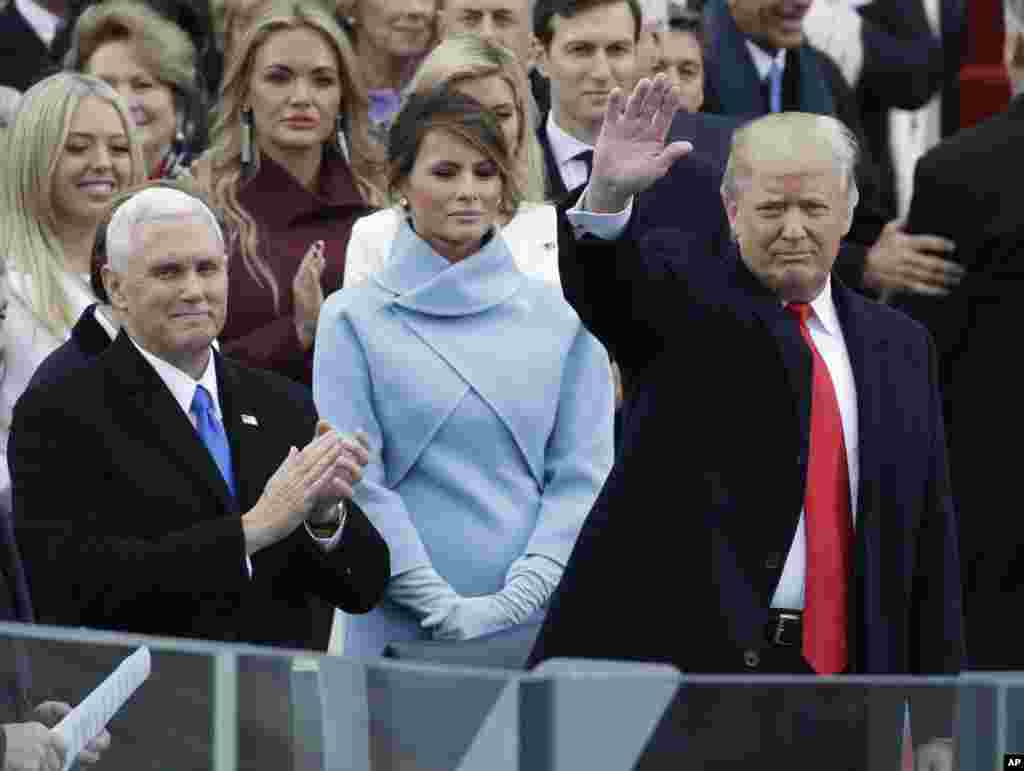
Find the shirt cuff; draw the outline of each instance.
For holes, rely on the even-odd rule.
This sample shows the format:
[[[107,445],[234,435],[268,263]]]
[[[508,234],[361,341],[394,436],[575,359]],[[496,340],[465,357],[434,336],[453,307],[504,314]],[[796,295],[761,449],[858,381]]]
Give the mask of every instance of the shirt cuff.
[[[321,537],[316,534],[307,521],[303,523],[310,536],[324,552],[329,552],[336,548],[342,537],[345,524],[347,520],[347,510],[343,502],[339,502],[337,506],[339,518],[333,535],[326,537]]]
[[[587,211],[584,207],[589,191],[589,185],[580,197],[576,205],[566,211],[566,215],[577,239],[587,234],[605,240],[615,240],[625,231],[632,213],[634,199],[631,197],[623,211],[614,213],[599,213]]]

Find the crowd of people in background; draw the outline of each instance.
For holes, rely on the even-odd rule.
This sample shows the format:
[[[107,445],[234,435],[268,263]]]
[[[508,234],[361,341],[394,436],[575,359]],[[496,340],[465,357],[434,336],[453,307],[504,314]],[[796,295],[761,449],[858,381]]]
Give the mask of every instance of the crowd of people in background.
[[[1007,344],[977,331],[1009,327],[1021,223],[1004,183],[1024,157],[1018,100],[986,126],[958,134],[958,79],[967,14],[960,0],[7,0],[0,9],[0,316],[0,505],[17,541],[1,592],[5,618],[376,655],[395,640],[467,640],[544,622],[532,663],[557,654],[668,661],[692,671],[947,674],[966,668],[1018,669],[1024,662],[997,628],[1024,586],[1015,555],[1023,531],[994,508],[1014,459],[993,457],[990,435],[1024,422],[994,357]],[[844,546],[818,540],[822,443],[838,438],[844,518],[854,523]],[[830,594],[844,598],[839,663],[818,665],[822,562],[845,565]],[[1005,0],[1006,61],[1016,95],[1024,79],[1024,2]],[[671,603],[703,608],[688,640],[658,630]],[[766,289],[773,305],[806,305],[795,337],[761,303]],[[949,726],[934,719],[914,735],[934,754]],[[800,661],[770,653],[793,633],[805,646]],[[633,596],[637,611],[621,617],[613,596]],[[54,575],[53,565],[76,566],[75,586]],[[756,339],[763,324],[780,347]]]

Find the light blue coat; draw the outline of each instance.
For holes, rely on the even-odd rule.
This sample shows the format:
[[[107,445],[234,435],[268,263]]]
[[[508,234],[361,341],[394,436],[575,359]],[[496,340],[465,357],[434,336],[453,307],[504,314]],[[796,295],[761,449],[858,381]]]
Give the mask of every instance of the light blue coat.
[[[456,264],[449,263],[402,222],[386,267],[363,283],[334,292],[321,309],[314,365],[314,396],[320,416],[345,433],[361,429],[369,433],[374,451],[354,498],[390,545],[392,576],[429,564],[463,596],[490,594],[502,589],[510,563],[525,554],[541,554],[563,565],[613,463],[613,390],[608,357],[602,345],[585,329],[557,286],[522,275],[499,232],[477,253]],[[345,653],[377,656],[387,642],[424,637],[413,615],[387,600],[367,616],[347,617]]]

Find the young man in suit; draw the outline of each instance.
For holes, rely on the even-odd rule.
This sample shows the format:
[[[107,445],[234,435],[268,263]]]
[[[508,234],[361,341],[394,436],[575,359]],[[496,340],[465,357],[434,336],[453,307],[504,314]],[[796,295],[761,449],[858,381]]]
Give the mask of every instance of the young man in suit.
[[[118,206],[108,227],[105,287],[123,325],[116,341],[92,363],[27,391],[15,406],[10,445],[14,510],[38,617],[50,623],[324,650],[327,640],[318,630],[311,594],[349,612],[366,612],[381,596],[389,571],[388,547],[360,510],[343,506],[367,459],[365,447],[318,422],[309,392],[270,373],[241,367],[210,347],[223,326],[227,300],[227,268],[223,237],[214,215],[198,198],[170,188],[148,188]]]
[[[962,283],[944,297],[904,294],[891,301],[927,327],[936,340],[950,449],[950,464],[960,520],[968,660],[971,668],[1004,670],[1024,668],[1024,652],[1005,635],[1006,618],[1013,617],[1024,593],[1024,576],[1018,555],[1024,532],[1016,516],[1004,514],[1007,501],[1015,499],[1018,468],[1012,453],[993,451],[1001,438],[1013,442],[1024,430],[1024,411],[1019,406],[1023,381],[1012,364],[1024,287],[1020,265],[1024,246],[1024,214],[1019,205],[1019,181],[1024,170],[1024,1],[1006,0],[1004,60],[1014,95],[1006,111],[933,147],[917,164],[907,228],[912,232],[933,232],[957,242],[954,259],[968,271]],[[927,265],[914,265],[912,279],[923,282],[929,269]]]
[[[919,324],[846,288],[832,270],[856,203],[856,145],[843,126],[830,117],[785,113],[756,120],[737,131],[721,191],[736,246],[720,252],[683,235],[688,203],[677,200],[678,228],[641,233],[630,220],[629,200],[665,172],[690,146],[663,142],[680,96],[660,77],[639,83],[624,110],[620,92],[610,101],[590,183],[569,218],[577,232],[576,254],[562,262],[565,294],[594,334],[639,376],[625,427],[622,451],[574,549],[530,661],[566,656],[668,662],[689,673],[950,674],[960,671],[963,652],[955,515],[950,493],[933,346]],[[845,695],[834,690],[683,687],[679,720],[689,758],[713,768],[747,768],[751,761],[799,769],[827,755],[829,766],[851,769],[897,767],[903,698],[889,690]],[[913,733],[921,756],[941,757],[940,769],[951,767],[952,697],[934,692],[912,698]],[[868,742],[866,738],[879,719],[892,730],[888,742]],[[620,609],[610,598],[627,598]]]
[[[537,0],[533,12],[533,32],[537,42],[537,67],[550,84],[551,108],[538,129],[538,138],[544,153],[550,197],[557,198],[585,183],[591,166],[590,156],[600,130],[609,94],[614,87],[629,88],[635,82],[636,48],[640,36],[642,13],[637,0]]]

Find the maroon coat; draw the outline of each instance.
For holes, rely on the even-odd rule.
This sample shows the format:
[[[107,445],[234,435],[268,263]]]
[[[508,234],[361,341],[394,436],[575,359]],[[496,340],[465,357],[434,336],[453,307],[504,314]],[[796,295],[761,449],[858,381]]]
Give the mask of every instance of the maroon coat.
[[[321,189],[318,194],[310,193],[286,170],[263,154],[258,173],[239,192],[239,201],[259,225],[259,250],[277,279],[279,290],[279,307],[275,309],[271,288],[259,284],[250,274],[237,247],[233,250],[229,260],[229,298],[227,319],[220,338],[222,352],[250,366],[270,370],[310,386],[312,375],[312,350],[303,352],[295,330],[292,282],[303,257],[311,244],[321,238],[325,243],[326,268],[321,279],[325,296],[341,287],[344,274],[345,255],[353,221],[374,210],[365,203],[355,186],[349,167],[345,161],[332,156],[325,159],[321,174]]]

